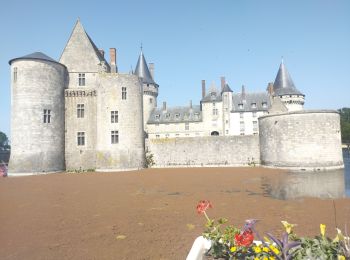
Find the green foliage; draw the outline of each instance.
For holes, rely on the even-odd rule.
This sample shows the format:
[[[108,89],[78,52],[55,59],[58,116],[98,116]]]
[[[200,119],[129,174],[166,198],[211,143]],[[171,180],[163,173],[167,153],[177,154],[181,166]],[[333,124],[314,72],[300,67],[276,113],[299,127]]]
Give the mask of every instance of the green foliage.
[[[145,160],[145,166],[146,168],[150,168],[154,165],[155,165],[154,159],[154,155],[148,151],[146,151]]]
[[[7,135],[4,133],[0,131],[0,147],[5,148],[9,148],[8,145],[8,140],[9,142]]]
[[[345,143],[350,143],[350,108],[343,108],[338,110],[339,114],[340,112],[341,122],[341,126],[342,142]]]
[[[338,242],[334,242],[329,238],[318,236],[314,237],[316,238],[312,238],[302,237],[297,240],[301,243],[299,248],[294,252],[294,259],[336,259],[339,249],[339,244]]]

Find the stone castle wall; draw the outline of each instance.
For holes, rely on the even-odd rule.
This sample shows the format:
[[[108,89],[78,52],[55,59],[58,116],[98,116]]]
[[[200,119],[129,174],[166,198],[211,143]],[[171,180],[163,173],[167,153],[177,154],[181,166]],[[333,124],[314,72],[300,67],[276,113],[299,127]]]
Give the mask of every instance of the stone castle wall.
[[[258,165],[260,156],[259,151],[259,137],[256,135],[252,136],[216,136],[200,137],[170,138],[150,139],[147,143],[148,154],[152,154],[155,164],[153,167],[195,167],[202,166],[206,167],[215,166],[246,166],[253,161]]]
[[[66,83],[67,73],[65,67],[59,63],[41,60],[17,60],[12,62],[11,67],[11,74],[17,67],[17,79],[15,83],[12,77],[11,90],[12,90],[11,99],[12,104],[11,129],[11,134],[12,144],[11,157],[9,167],[9,175],[19,175],[43,172],[49,172],[65,170],[65,162],[64,131],[65,127],[64,108],[64,90]],[[50,123],[43,123],[44,109],[51,110],[50,114],[51,116]]]
[[[270,115],[264,116],[259,118],[261,164],[264,165],[274,167],[317,170],[320,169],[343,168],[343,161],[341,147],[340,122],[339,114],[335,111],[320,110],[316,111],[301,111]]]

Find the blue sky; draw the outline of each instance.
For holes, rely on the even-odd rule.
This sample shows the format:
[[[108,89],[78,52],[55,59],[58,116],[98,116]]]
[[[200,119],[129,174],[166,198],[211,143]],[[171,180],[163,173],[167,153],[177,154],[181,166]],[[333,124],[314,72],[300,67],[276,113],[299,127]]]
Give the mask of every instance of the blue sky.
[[[76,21],[79,17],[85,29],[98,47],[105,49],[106,53],[111,46],[117,49],[117,61],[120,72],[126,72],[135,67],[140,50],[141,41],[147,62],[155,62],[155,80],[160,86],[158,104],[165,100],[170,105],[186,105],[192,99],[194,104],[198,104],[201,96],[201,80],[205,79],[208,87],[213,81],[219,86],[221,76],[225,76],[233,92],[239,92],[243,83],[248,91],[265,91],[268,82],[274,81],[282,56],[297,88],[306,95],[305,109],[337,109],[345,106],[350,107],[350,1],[297,0],[289,1],[235,0],[167,1],[163,0],[105,1],[95,1],[1,0],[0,5],[0,25],[1,41],[0,64],[0,130],[10,135],[10,77],[8,60],[34,52],[40,51],[55,59],[59,59]]]

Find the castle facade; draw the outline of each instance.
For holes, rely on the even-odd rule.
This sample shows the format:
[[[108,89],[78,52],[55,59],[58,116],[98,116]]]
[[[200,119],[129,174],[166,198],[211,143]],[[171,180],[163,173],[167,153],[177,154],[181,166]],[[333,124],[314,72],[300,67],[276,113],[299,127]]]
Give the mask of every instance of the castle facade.
[[[241,92],[235,94],[222,76],[219,90],[213,83],[208,91],[204,79],[202,83],[202,98],[199,105],[193,105],[191,101],[188,106],[168,108],[165,101],[160,108],[157,103],[159,87],[154,78],[154,64],[147,64],[142,49],[134,72],[120,73],[117,66],[115,47],[109,50],[110,62],[106,61],[104,51],[97,48],[78,20],[59,60],[56,61],[42,53],[35,53],[10,60],[11,70],[11,93],[12,108],[11,125],[12,149],[9,170],[9,175],[19,175],[70,170],[84,170],[109,171],[140,169],[145,167],[146,151],[154,156],[156,167],[192,166],[246,165],[250,163],[280,167],[305,167],[338,168],[343,167],[340,145],[339,116],[335,111],[303,111],[304,96],[296,87],[282,61],[274,83],[269,83],[266,92],[248,93],[243,86]],[[313,124],[322,122],[327,118],[318,136],[309,122],[313,118]],[[318,148],[322,138],[330,155],[321,156]],[[291,147],[297,154],[291,155]],[[317,158],[322,158],[323,162],[317,162]],[[276,122],[285,122],[276,126]],[[310,156],[310,152],[317,153]]]

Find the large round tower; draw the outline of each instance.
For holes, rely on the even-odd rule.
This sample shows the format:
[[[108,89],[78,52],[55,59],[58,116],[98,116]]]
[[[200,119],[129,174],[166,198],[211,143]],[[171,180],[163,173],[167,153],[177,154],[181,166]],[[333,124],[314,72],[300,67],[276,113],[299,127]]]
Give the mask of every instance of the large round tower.
[[[153,109],[157,107],[158,85],[154,80],[154,64],[152,63],[150,64],[151,72],[148,66],[145,58],[141,48],[141,51],[135,70],[134,74],[138,76],[141,80],[143,85],[143,113],[144,129],[146,129],[148,119]]]
[[[67,73],[66,67],[40,52],[36,52],[29,55],[13,59],[9,61],[11,68],[11,114],[11,147],[12,145],[9,167],[9,175],[22,175],[65,170],[64,149],[64,91],[66,83]]]

